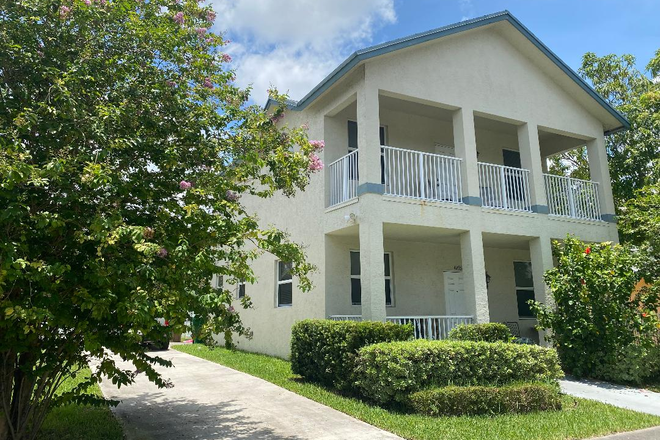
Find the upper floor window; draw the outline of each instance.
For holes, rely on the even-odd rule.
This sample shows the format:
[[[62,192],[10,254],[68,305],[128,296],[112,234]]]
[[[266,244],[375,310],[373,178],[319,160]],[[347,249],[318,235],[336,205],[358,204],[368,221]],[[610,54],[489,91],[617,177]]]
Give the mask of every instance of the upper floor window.
[[[358,147],[358,125],[356,121],[348,120],[348,151],[349,153],[356,150]],[[379,134],[380,138],[380,145],[386,145],[387,139],[387,130],[386,126],[380,126]]]
[[[361,305],[361,276],[360,255],[360,251],[350,251],[350,267],[351,289],[351,301],[353,305]],[[392,264],[392,253],[387,251],[384,255],[384,270],[386,306],[393,306],[393,295]]]
[[[240,299],[245,297],[246,295],[246,285],[245,281],[241,280],[238,285],[237,290],[237,297]]]
[[[279,261],[277,263],[277,306],[281,307],[292,306],[292,272],[291,274],[292,264]]]

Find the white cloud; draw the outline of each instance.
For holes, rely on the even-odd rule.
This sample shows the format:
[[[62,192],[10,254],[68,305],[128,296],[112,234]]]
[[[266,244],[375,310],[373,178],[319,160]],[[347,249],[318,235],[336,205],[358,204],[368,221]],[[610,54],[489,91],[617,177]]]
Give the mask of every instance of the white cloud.
[[[461,21],[468,20],[475,17],[475,13],[476,13],[474,4],[473,4],[472,0],[459,0],[459,7],[463,15]]]
[[[215,31],[225,31],[234,42],[227,49],[234,59],[234,67],[237,71],[237,83],[241,86],[253,85],[252,99],[261,105],[265,102],[267,89],[274,84],[280,91],[287,92],[292,99],[300,99],[345,58],[348,54],[372,42],[373,35],[380,27],[396,22],[394,0],[284,0],[279,2],[271,0],[212,0],[213,6],[218,14]]]

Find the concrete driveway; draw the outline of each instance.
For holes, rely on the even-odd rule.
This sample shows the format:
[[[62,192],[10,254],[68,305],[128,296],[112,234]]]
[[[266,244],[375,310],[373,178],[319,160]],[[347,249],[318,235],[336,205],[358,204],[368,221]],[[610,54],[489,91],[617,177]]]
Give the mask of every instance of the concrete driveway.
[[[118,389],[109,381],[102,382],[101,389],[106,397],[122,401],[114,411],[123,423],[128,440],[199,439],[207,440],[226,439],[264,439],[287,440],[322,439],[362,440],[401,439],[396,436],[260,379],[202,359],[173,350],[158,353],[173,362],[174,368],[158,368],[165,378],[170,378],[175,387],[168,389],[159,389],[143,375],[139,375],[134,385]],[[121,366],[128,368],[130,364]]]
[[[631,387],[593,380],[580,380],[572,378],[568,378],[560,381],[560,385],[563,392],[572,396],[594,400],[613,405],[619,407],[650,414],[660,416],[660,393],[656,393],[648,390]]]

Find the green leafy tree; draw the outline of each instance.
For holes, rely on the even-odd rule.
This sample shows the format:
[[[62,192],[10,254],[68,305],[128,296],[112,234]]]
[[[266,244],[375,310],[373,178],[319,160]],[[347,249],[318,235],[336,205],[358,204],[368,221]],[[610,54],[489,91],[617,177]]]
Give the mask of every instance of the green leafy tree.
[[[305,262],[303,250],[278,229],[264,228],[241,205],[241,196],[270,197],[278,190],[289,196],[307,185],[311,173],[323,167],[316,153],[323,145],[322,141],[309,141],[303,128],[277,128],[284,106],[271,115],[247,103],[249,91],[236,88],[224,37],[209,32],[216,13],[192,0],[0,0],[0,439],[33,439],[50,406],[70,402],[97,402],[84,390],[105,375],[118,386],[132,383],[136,372],[118,368],[111,353],[130,361],[160,387],[168,385],[153,369],[168,362],[145,352],[142,342],[163,337],[163,328],[155,318],[167,318],[173,330],[181,330],[191,313],[203,319],[202,338],[218,332],[231,345],[231,334],[250,335],[242,324],[229,288],[215,288],[210,281],[213,275],[225,277],[225,286],[240,279],[254,280],[248,264],[261,253],[269,252],[291,263],[304,291],[311,287],[308,275],[313,268]],[[99,370],[69,393],[54,394],[62,380],[93,358],[99,358]],[[251,305],[247,297],[239,306]]]
[[[606,139],[607,149],[614,196],[617,208],[621,208],[627,201],[634,197],[636,191],[642,189],[645,185],[660,181],[660,111],[660,80],[660,49],[648,65],[646,74],[635,67],[635,57],[631,55],[616,56],[610,55],[599,57],[592,53],[585,54],[579,72],[583,78],[587,79],[601,95],[630,121],[632,128],[609,135]],[[589,171],[586,148],[579,148],[553,158],[550,165],[550,173],[588,179]]]
[[[541,328],[552,330],[550,337],[558,351],[564,369],[577,376],[590,376],[604,379],[639,383],[660,372],[660,351],[657,346],[660,325],[657,313],[660,302],[660,282],[645,288],[633,295],[635,288],[641,277],[646,276],[648,281],[654,282],[642,269],[649,266],[644,260],[644,254],[632,250],[627,246],[608,243],[586,244],[569,235],[562,243],[555,242],[554,251],[558,265],[545,273],[545,280],[552,291],[554,306],[550,307],[537,302],[533,304]]]
[[[655,279],[660,279],[660,183],[648,185],[637,191],[635,197],[627,201],[620,211],[619,231],[623,241],[637,247],[639,251],[649,256],[647,270]]]

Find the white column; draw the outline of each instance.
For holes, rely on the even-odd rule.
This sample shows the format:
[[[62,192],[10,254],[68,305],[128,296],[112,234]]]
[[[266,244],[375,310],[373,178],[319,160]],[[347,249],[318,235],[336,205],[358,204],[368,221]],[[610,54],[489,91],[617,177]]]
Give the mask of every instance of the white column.
[[[386,315],[386,304],[385,291],[384,266],[383,223],[380,221],[374,221],[367,219],[363,222],[361,218],[359,226],[361,285],[361,307],[363,320],[381,321],[385,321]]]
[[[479,186],[478,167],[477,150],[473,111],[472,109],[462,108],[453,112],[453,130],[455,154],[457,158],[462,159],[462,189],[464,202],[468,204],[481,205]]]
[[[600,135],[599,137],[587,142],[587,149],[590,174],[591,180],[598,182],[598,194],[600,202],[602,218],[606,220],[614,220],[615,210],[610,177],[604,136]]]
[[[467,306],[477,323],[485,323],[490,321],[487,289],[485,263],[484,256],[482,235],[481,231],[471,230],[460,234],[460,239],[461,253],[465,292],[467,296]]]
[[[359,170],[359,185],[370,184],[381,185],[380,146],[380,128],[379,107],[378,88],[366,78],[363,82],[357,93],[357,110]]]
[[[532,123],[526,123],[518,127],[518,142],[522,168],[530,170],[530,193],[532,210],[536,212],[546,213],[548,212],[543,173],[543,169],[537,125]]]
[[[532,267],[532,272],[535,300],[554,308],[554,302],[549,288],[544,280],[544,273],[548,270],[553,268],[553,261],[551,241],[549,237],[537,237],[530,240],[530,256]],[[541,345],[549,345],[545,338],[546,332],[540,330],[539,334]]]

